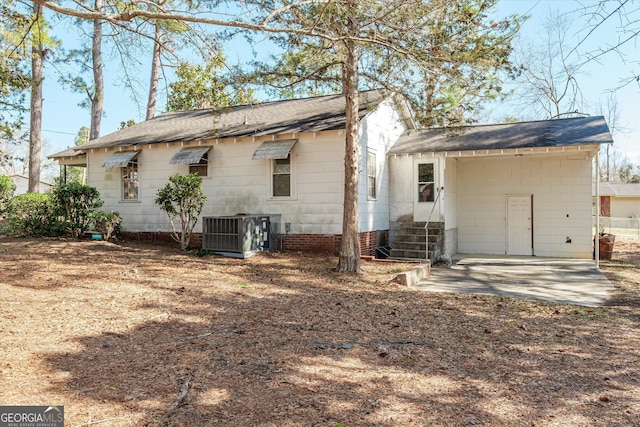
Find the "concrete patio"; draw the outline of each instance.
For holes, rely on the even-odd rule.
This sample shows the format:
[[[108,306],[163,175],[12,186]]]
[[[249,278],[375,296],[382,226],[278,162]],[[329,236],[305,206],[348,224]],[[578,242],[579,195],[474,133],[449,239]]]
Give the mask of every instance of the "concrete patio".
[[[506,297],[562,303],[586,306],[601,306],[610,298],[611,284],[604,274],[596,267],[594,261],[586,259],[580,260],[537,257],[517,257],[474,255],[456,255],[453,259],[453,264],[449,266],[437,265],[432,267],[430,277],[417,282],[412,288],[434,292],[443,292],[497,295]]]

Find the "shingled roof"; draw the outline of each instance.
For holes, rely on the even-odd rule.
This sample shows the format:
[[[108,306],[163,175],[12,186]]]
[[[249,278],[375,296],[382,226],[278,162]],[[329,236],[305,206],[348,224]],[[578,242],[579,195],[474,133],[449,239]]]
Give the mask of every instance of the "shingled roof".
[[[326,131],[346,128],[344,94],[326,96],[231,107],[219,110],[208,109],[165,113],[146,121],[85,143],[77,148],[84,150],[95,148],[130,146],[145,144],[200,141],[215,138],[235,138],[239,137]],[[359,113],[361,119],[391,93],[382,90],[361,91]]]
[[[631,197],[640,197],[640,184],[634,183],[602,182],[600,183],[599,194],[602,196]]]
[[[509,149],[571,146],[609,143],[613,142],[608,126],[602,116],[571,118],[541,121],[533,121],[487,125],[478,125],[453,128],[445,128],[421,130],[412,130],[405,132],[391,149],[389,154],[404,154],[434,152]]]

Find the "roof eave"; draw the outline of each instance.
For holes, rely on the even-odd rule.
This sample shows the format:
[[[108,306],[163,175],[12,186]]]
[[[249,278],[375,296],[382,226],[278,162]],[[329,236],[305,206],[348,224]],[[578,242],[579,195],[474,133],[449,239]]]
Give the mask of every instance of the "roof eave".
[[[578,153],[586,155],[590,158],[594,157],[599,148],[599,144],[577,144],[575,145],[537,147],[502,148],[486,149],[482,148],[459,150],[448,150],[426,151],[413,150],[404,152],[402,151],[396,152],[392,151],[388,154],[392,156],[413,155],[439,157],[450,157],[454,158],[461,157],[481,157],[504,156],[518,156],[548,154],[571,153]]]

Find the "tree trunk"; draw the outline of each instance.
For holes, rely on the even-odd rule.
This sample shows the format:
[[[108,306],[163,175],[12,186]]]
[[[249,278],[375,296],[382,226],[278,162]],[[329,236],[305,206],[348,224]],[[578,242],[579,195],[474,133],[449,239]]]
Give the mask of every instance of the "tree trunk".
[[[41,144],[42,122],[42,106],[43,102],[42,93],[43,67],[43,55],[42,32],[44,29],[40,27],[40,23],[42,12],[42,7],[34,2],[34,19],[37,21],[34,30],[32,46],[32,85],[30,105],[30,126],[29,149],[29,173],[28,192],[38,193],[39,189],[41,166]]]
[[[339,261],[337,269],[340,272],[360,272],[360,247],[358,231],[358,163],[360,155],[360,148],[358,136],[359,106],[358,79],[358,49],[355,41],[348,39],[346,43],[346,59],[342,70],[343,90],[345,98],[346,130],[345,167],[344,200],[342,240],[339,255]],[[356,14],[354,14],[349,17],[349,34],[357,34]]]
[[[100,135],[101,119],[103,114],[104,92],[103,65],[101,52],[102,36],[102,21],[98,19],[93,21],[92,54],[92,59],[94,82],[94,90],[91,99],[91,123],[90,127],[89,140],[97,139]],[[96,11],[102,11],[102,0],[95,0],[94,5]]]
[[[146,119],[147,120],[151,119],[155,115],[159,74],[161,65],[160,61],[162,28],[159,21],[155,21],[155,32],[153,50],[153,55],[151,67],[151,71],[149,93],[147,108]]]

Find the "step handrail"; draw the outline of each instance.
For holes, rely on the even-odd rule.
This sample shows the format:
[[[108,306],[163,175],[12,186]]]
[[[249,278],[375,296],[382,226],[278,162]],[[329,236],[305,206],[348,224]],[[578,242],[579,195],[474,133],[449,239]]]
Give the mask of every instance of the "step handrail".
[[[429,225],[434,212],[442,191],[445,187],[438,187],[437,189],[437,193],[432,207],[429,215],[425,224],[426,245],[425,258],[428,262],[429,258],[429,236],[428,227]]]

